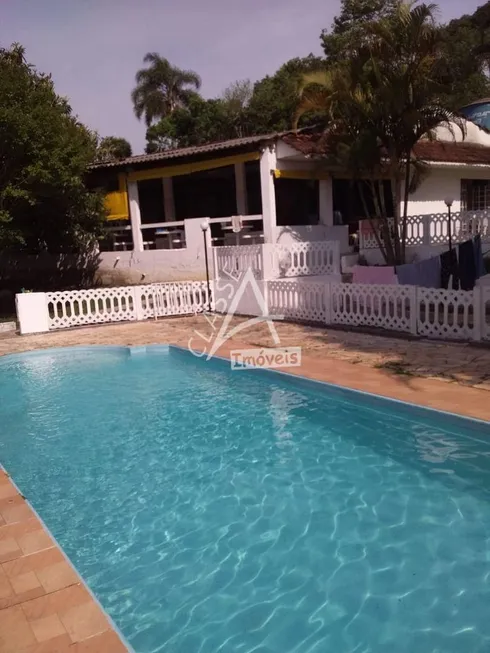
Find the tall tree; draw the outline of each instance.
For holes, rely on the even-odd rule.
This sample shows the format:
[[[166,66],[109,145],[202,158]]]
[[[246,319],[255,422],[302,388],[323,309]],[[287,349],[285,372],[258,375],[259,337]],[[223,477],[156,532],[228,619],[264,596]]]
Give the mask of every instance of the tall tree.
[[[172,65],[166,58],[161,57],[158,53],[153,52],[145,54],[144,61],[148,66],[136,72],[136,85],[132,93],[132,98],[135,114],[139,120],[144,116],[145,122],[147,126],[160,119],[169,116],[178,108],[186,107],[201,85],[201,80],[198,74],[191,70],[184,70]]]
[[[51,77],[37,72],[25,59],[24,48],[14,44],[10,49],[0,49],[0,248],[19,247],[35,252],[45,250],[57,253],[65,251],[83,251],[98,235],[104,219],[103,198],[97,193],[89,192],[85,185],[86,170],[95,158],[97,138],[74,117],[66,99],[56,95]]]
[[[297,103],[297,93],[302,76],[306,73],[317,69],[322,65],[324,60],[311,54],[303,58],[295,58],[288,61],[279,68],[274,75],[266,76],[255,84],[252,97],[248,106],[248,116],[254,134],[290,130]]]
[[[305,77],[298,114],[320,110],[329,116],[328,138],[332,158],[346,167],[355,178],[367,180],[374,208],[373,227],[378,243],[388,264],[404,263],[407,226],[407,210],[410,191],[416,183],[420,166],[413,156],[413,148],[422,136],[429,135],[439,124],[460,125],[458,118],[438,101],[439,83],[436,78],[442,36],[434,23],[434,5],[408,5],[401,3],[385,16],[363,24],[363,37],[349,44],[349,59],[333,64],[325,70]],[[383,177],[390,179],[394,216],[388,216],[383,188]]]
[[[183,147],[259,134],[290,130],[297,102],[297,91],[302,75],[309,70],[313,70],[323,63],[323,59],[310,54],[308,57],[293,59],[287,62],[272,76],[267,76],[252,86],[248,80],[235,82],[226,89],[220,98],[205,99],[194,93],[184,108],[179,108],[148,128],[147,132],[147,152],[153,152],[172,147]],[[315,122],[316,117],[309,116],[304,119],[305,123]]]
[[[445,89],[445,93],[440,94],[441,101],[451,108],[456,110],[476,100],[486,97],[490,94],[490,82],[488,76],[488,65],[487,61],[490,41],[487,31],[475,18],[479,10],[473,16],[465,15],[439,27],[442,41],[441,54],[437,72],[438,77]],[[486,5],[490,8],[490,1]]]
[[[250,134],[253,129],[249,116],[249,107],[253,94],[253,85],[249,79],[236,81],[228,86],[223,93],[221,99],[224,105],[224,111],[226,115],[227,131],[231,134],[230,138],[241,138]]]
[[[221,99],[204,99],[197,96],[192,98],[186,109],[177,109],[170,115],[148,128],[146,136],[147,140],[146,153],[152,153],[176,147],[186,147],[235,138],[245,135],[243,122],[246,114],[240,111],[236,115],[230,111],[226,102]]]
[[[124,138],[110,136],[112,137],[103,137],[98,145],[96,155],[96,161],[99,162],[110,161],[127,158],[132,156],[132,149],[130,143]]]
[[[335,17],[330,30],[324,29],[321,35],[321,43],[328,61],[332,63],[345,59],[351,46],[359,47],[361,40],[369,37],[364,28],[365,24],[387,17],[400,5],[401,0],[341,0],[341,12]]]

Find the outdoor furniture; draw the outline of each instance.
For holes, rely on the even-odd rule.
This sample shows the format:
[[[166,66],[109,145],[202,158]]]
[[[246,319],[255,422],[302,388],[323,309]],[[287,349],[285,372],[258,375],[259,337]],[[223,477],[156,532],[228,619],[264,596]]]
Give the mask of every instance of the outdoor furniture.
[[[155,230],[155,240],[157,249],[173,249],[174,242],[183,242],[185,233],[183,229],[159,228]],[[179,241],[174,241],[175,236],[179,238]]]
[[[233,233],[235,237],[234,239],[235,241],[235,245],[239,245],[240,243],[240,235],[244,233],[242,232],[250,231],[251,227],[251,225],[243,225],[242,230],[238,232],[234,232],[234,227],[230,225],[228,225],[221,228],[225,231],[227,232],[229,231]],[[231,234],[225,234],[225,244],[227,239],[226,236],[230,235],[231,237]]]

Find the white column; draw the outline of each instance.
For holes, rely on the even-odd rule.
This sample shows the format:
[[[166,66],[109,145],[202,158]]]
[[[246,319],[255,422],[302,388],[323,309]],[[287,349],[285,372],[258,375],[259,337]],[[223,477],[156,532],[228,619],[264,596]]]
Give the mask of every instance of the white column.
[[[246,172],[244,163],[237,163],[234,165],[235,181],[236,197],[237,215],[248,215],[248,203],[246,181]]]
[[[128,189],[129,205],[131,226],[133,242],[133,250],[140,252],[144,251],[141,227],[141,219],[138,188],[137,182],[131,180],[128,184]]]
[[[163,185],[164,210],[165,214],[165,221],[176,221],[175,206],[173,188],[173,179],[170,177],[162,179]]]
[[[333,186],[332,179],[331,177],[327,179],[323,179],[319,181],[319,223],[329,226],[333,226],[334,222],[333,217]]]
[[[275,231],[277,223],[276,214],[276,203],[273,171],[276,167],[276,159],[275,146],[267,146],[262,155],[260,161],[260,169],[261,191],[264,238],[264,243],[275,243]]]

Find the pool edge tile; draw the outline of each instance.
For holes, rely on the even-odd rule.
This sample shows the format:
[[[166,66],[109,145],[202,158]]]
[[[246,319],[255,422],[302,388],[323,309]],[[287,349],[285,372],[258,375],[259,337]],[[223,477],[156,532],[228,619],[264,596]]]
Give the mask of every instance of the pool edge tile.
[[[76,606],[86,606],[83,613],[89,617],[80,633],[80,637],[70,638],[69,649],[75,651],[96,651],[99,644],[104,647],[104,653],[134,653],[134,651],[83,579],[61,547],[31,504],[23,496],[5,468],[0,463],[0,485],[12,484],[16,491],[16,495],[0,501],[2,505],[11,499],[14,507],[24,507],[28,510],[18,512],[20,519],[0,526],[15,531],[23,531],[22,524],[29,522],[27,533],[32,529],[36,520],[39,527],[33,532],[43,532],[54,546],[24,554],[20,546],[21,554],[13,559],[0,563],[0,577],[3,595],[0,599],[0,621],[13,621],[13,626],[6,630],[5,646],[20,652],[34,650],[42,645],[48,650],[50,642],[55,646],[58,640],[67,638],[56,629],[52,628],[53,636],[41,641],[36,638],[34,630],[44,627],[44,634],[49,623],[39,624],[40,620],[56,616],[63,625],[63,616],[71,611],[70,627],[73,631],[73,619],[77,614]],[[21,629],[32,635],[32,641],[19,640]],[[73,595],[74,603],[66,602],[67,595]],[[42,561],[50,558],[54,561],[43,565]],[[111,642],[111,648],[105,648],[104,641]],[[10,539],[18,543],[18,537],[7,538],[2,541]],[[66,609],[56,609],[60,602]],[[54,566],[53,577],[48,573]],[[33,629],[30,622],[38,622]],[[67,565],[61,570],[60,564]],[[94,619],[94,627],[89,623]],[[105,621],[107,628],[101,627]],[[35,573],[39,566],[40,574]]]

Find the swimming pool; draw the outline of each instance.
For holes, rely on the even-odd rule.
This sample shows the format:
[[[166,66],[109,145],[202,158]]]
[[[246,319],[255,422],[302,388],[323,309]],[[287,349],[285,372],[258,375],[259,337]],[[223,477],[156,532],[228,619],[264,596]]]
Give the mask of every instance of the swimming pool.
[[[283,375],[259,371],[231,371],[224,361],[204,362],[176,348],[111,348],[57,350],[0,358],[0,459],[137,653],[211,653],[222,652],[265,653],[476,653],[490,650],[490,426]]]

